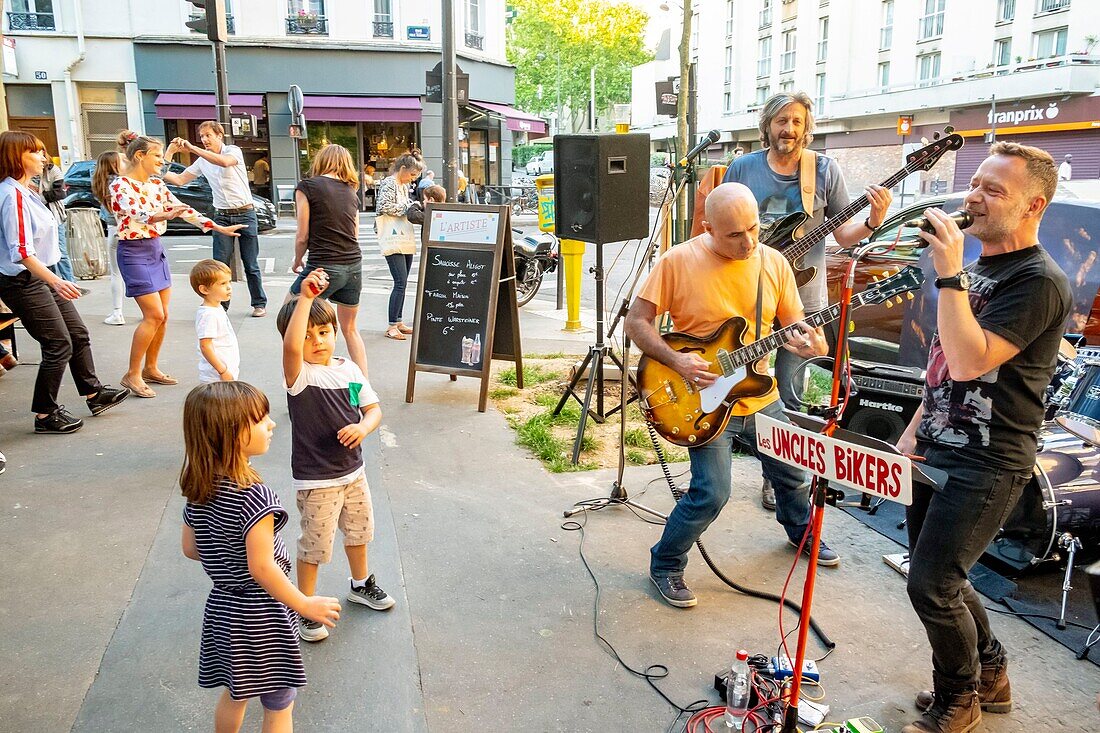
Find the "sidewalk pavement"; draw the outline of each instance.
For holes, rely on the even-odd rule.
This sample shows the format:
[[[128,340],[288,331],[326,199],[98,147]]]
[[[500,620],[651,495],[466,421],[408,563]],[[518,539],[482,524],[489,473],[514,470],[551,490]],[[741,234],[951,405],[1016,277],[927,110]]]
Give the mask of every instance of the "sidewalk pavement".
[[[577,500],[608,494],[615,470],[552,475],[520,448],[499,412],[477,413],[478,381],[419,373],[414,404],[403,402],[409,344],[383,339],[385,296],[368,293],[360,312],[372,383],[382,399],[383,427],[364,444],[377,519],[370,568],[398,605],[385,614],[344,603],[344,615],[329,640],[303,648],[310,684],[300,695],[295,714],[299,730],[502,731],[662,731],[676,712],[608,655],[592,635],[594,589],[577,554],[581,533],[563,530],[561,511]],[[178,276],[163,366],[182,380],[178,387],[159,387],[156,400],[132,399],[69,436],[34,436],[27,408],[36,368],[26,363],[0,379],[0,447],[10,462],[0,481],[5,510],[0,517],[0,607],[8,627],[0,645],[0,731],[208,731],[216,692],[196,687],[198,638],[208,578],[179,552],[181,502],[175,482],[182,454],[180,419],[183,398],[195,380],[192,317],[197,301]],[[707,695],[713,675],[742,647],[771,655],[778,644],[776,605],[727,590],[693,552],[686,577],[700,598],[699,607],[684,611],[660,603],[647,579],[648,551],[661,530],[617,508],[586,517],[584,551],[601,584],[600,629],[635,670],[661,662],[671,671],[658,685],[682,706]],[[820,666],[831,720],[867,714],[893,731],[913,718],[912,694],[930,682],[929,650],[900,578],[880,560],[898,547],[840,512],[828,512],[825,536],[844,558],[840,568],[820,572],[814,616],[839,647]],[[1017,619],[997,616],[993,622],[1011,654],[1016,711],[986,718],[985,731],[1085,731],[1094,728],[1100,672]],[[738,582],[779,593],[793,557],[773,516],[758,507],[759,470],[753,460],[734,461],[735,498],[703,538],[716,562]],[[289,472],[289,432],[273,317],[252,320],[242,299],[231,311],[243,354],[243,377],[269,394],[276,431],[272,449],[255,463],[292,515],[283,537],[293,545],[297,519]],[[132,327],[105,327],[108,283],[101,279],[78,305],[92,332],[98,371],[113,384],[122,375]],[[562,334],[557,311],[520,310],[525,353],[585,352],[593,334]],[[631,495],[666,513],[673,504],[658,467],[628,468],[623,483]],[[319,592],[344,597],[347,566],[338,554],[321,572]],[[35,362],[36,344],[20,332],[21,357]],[[62,399],[83,416],[83,405],[66,381]],[[799,563],[790,592],[800,596],[804,563]],[[258,706],[253,705],[245,729],[258,730]],[[282,301],[283,288],[271,288],[272,305]],[[685,482],[686,464],[671,468]],[[810,654],[825,653],[813,640]]]

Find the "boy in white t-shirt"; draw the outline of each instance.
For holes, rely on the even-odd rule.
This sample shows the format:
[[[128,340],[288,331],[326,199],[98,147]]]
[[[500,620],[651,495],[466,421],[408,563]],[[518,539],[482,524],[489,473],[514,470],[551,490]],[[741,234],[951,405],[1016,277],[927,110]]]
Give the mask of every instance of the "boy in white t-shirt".
[[[221,304],[229,299],[231,292],[231,269],[222,262],[206,258],[195,265],[190,272],[190,283],[195,292],[203,298],[203,302],[196,312],[195,322],[197,343],[199,380],[203,383],[237,380],[239,376],[240,358],[238,342],[227,313]]]

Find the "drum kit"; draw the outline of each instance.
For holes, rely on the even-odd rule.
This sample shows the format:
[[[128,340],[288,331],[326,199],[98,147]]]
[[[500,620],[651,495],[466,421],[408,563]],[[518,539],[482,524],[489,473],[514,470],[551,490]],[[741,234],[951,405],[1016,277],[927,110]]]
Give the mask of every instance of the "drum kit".
[[[1061,614],[1058,627],[1065,628],[1065,611],[1071,576],[1079,552],[1095,556],[1100,548],[1100,347],[1083,346],[1078,349],[1063,339],[1054,376],[1045,394],[1046,420],[1039,434],[1039,449],[1033,476],[997,538],[985,553],[1021,573],[1037,566],[1066,561]]]

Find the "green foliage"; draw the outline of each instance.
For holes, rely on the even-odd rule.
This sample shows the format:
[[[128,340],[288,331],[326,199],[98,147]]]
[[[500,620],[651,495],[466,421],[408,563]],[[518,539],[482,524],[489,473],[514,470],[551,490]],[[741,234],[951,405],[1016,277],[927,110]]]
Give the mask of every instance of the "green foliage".
[[[545,144],[525,144],[512,147],[512,155],[513,165],[517,167],[524,167],[536,155],[547,150],[552,150],[554,146]]]
[[[561,378],[561,374],[547,369],[539,365],[525,365],[523,370],[524,386],[534,386]],[[502,384],[513,387],[517,387],[516,372],[515,366],[504,369],[500,372],[498,379]]]
[[[548,412],[533,416],[521,423],[515,423],[518,444],[531,450],[546,466],[552,472],[557,473],[590,470],[595,467],[593,463],[581,461],[577,466],[571,463],[572,443],[553,436],[552,429],[554,420]],[[582,442],[582,450],[588,450],[595,447],[595,441],[589,441],[587,435]]]
[[[565,130],[579,131],[589,101],[589,75],[592,68],[596,70],[596,104],[598,115],[607,118],[612,104],[629,102],[631,95],[631,68],[652,60],[652,55],[644,46],[644,35],[648,20],[647,14],[630,3],[605,0],[513,0],[512,4],[517,12],[515,19],[508,27],[507,50],[508,61],[516,66],[515,88],[517,104],[520,108],[546,116],[556,109],[558,99],[572,111],[572,120],[563,120]]]
[[[627,429],[625,436],[625,445],[638,448],[643,448],[651,445],[648,434],[645,428],[639,427]]]
[[[631,448],[626,450],[626,457],[629,462],[636,465],[645,465],[649,463],[649,457],[646,452],[636,448]]]
[[[495,400],[508,398],[519,394],[519,390],[517,388],[509,386],[502,387],[493,388],[489,391],[488,395],[490,398]]]

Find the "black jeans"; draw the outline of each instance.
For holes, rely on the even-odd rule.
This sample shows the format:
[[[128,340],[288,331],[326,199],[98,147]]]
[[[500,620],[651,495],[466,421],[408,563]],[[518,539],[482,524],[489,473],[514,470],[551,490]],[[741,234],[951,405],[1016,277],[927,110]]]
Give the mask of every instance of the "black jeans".
[[[267,297],[262,286],[262,279],[258,261],[259,246],[258,237],[258,224],[255,211],[251,210],[243,213],[230,215],[217,214],[212,218],[218,225],[227,226],[246,224],[245,228],[238,230],[239,237],[235,238],[217,233],[213,233],[213,258],[231,266],[234,243],[238,245],[250,295],[252,307],[267,307]],[[222,303],[226,308],[229,303]]]
[[[389,324],[393,325],[402,322],[403,307],[409,273],[412,267],[413,255],[396,253],[385,256],[394,284],[389,300],[388,311]]]
[[[927,464],[947,471],[949,478],[943,490],[934,491],[914,485],[914,502],[907,508],[910,560],[907,590],[915,611],[925,628],[933,653],[933,679],[935,689],[947,695],[976,689],[982,664],[999,664],[1005,662],[1005,651],[991,630],[987,613],[966,575],[996,536],[1032,475],[1032,471],[1006,470],[965,458],[952,449],[921,443],[916,452],[925,456]]]
[[[54,412],[58,406],[56,400],[67,364],[79,393],[84,396],[98,392],[102,386],[95,374],[89,333],[73,303],[57,294],[42,281],[25,271],[14,277],[0,274],[0,298],[22,322],[28,334],[40,343],[42,355],[33,395],[31,408],[35,413],[46,414]]]

